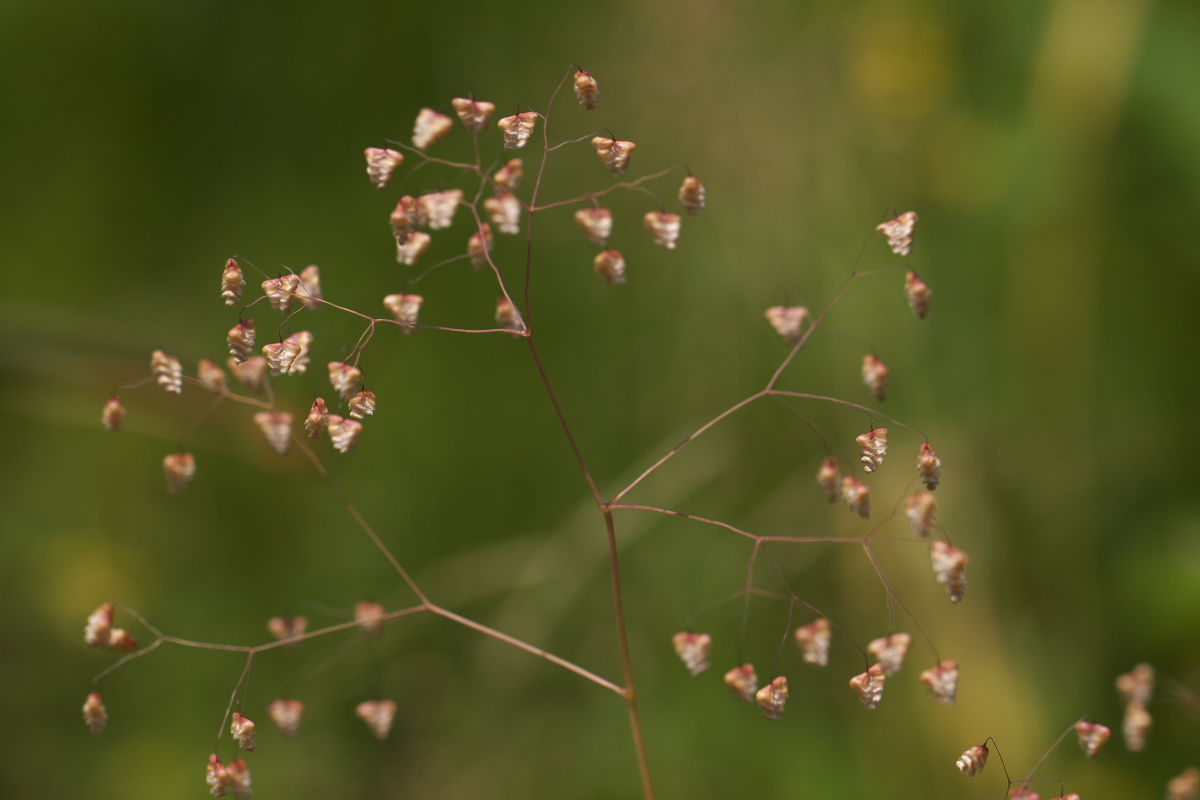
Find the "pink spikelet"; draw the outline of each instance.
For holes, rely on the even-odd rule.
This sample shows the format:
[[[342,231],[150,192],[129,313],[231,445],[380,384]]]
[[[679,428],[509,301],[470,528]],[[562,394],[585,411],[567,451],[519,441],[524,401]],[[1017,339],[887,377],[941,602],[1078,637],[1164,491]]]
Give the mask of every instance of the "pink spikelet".
[[[620,176],[627,168],[630,156],[637,146],[634,142],[604,137],[593,137],[592,142],[593,148],[603,163],[610,171],[614,178]]]
[[[864,519],[870,517],[870,488],[852,476],[846,476],[842,477],[841,495],[843,500],[850,509]]]
[[[1130,672],[1120,675],[1116,680],[1115,684],[1125,703],[1139,703],[1146,706],[1152,698],[1155,685],[1155,673],[1154,668],[1151,664],[1143,662],[1136,665]]]
[[[380,740],[386,739],[391,729],[398,704],[391,700],[378,700],[376,701],[365,701],[356,706],[356,715],[363,721],[374,736]]]
[[[524,324],[519,313],[509,299],[505,297],[497,298],[495,313],[496,324],[501,328],[512,331],[514,335],[524,334]]]
[[[251,776],[248,768],[244,760],[240,758],[224,766],[217,755],[213,754],[209,758],[206,768],[206,783],[212,796],[217,797],[223,797],[232,792],[234,797],[241,799],[251,797]]]
[[[304,425],[305,430],[308,437],[314,439],[319,438],[320,434],[326,427],[328,415],[328,411],[327,406],[323,398],[317,397],[313,402],[308,415],[305,420]]]
[[[273,450],[279,454],[286,454],[291,440],[291,434],[292,414],[285,412],[262,411],[254,414],[254,421]]]
[[[300,283],[296,298],[303,308],[310,310],[316,309],[323,298],[320,277],[320,271],[318,265],[313,264],[306,267],[299,275]]]
[[[864,470],[869,473],[876,471],[882,464],[887,451],[888,439],[888,428],[877,428],[858,436],[855,440],[861,450],[861,461],[864,465]]]
[[[303,702],[292,699],[278,699],[271,702],[268,706],[268,714],[270,718],[284,736],[290,738],[295,736],[298,731],[304,708]]]
[[[618,285],[626,282],[626,264],[622,254],[615,250],[604,250],[597,254],[592,261],[597,274],[604,278],[609,285]]]
[[[886,400],[889,376],[889,368],[873,354],[867,354],[863,359],[861,371],[863,381],[874,397],[881,402]]]
[[[946,585],[948,596],[952,603],[960,603],[965,595],[966,581],[965,570],[969,561],[967,554],[963,551],[942,540],[936,540],[931,543],[931,565],[938,582]]]
[[[920,680],[931,692],[936,702],[946,704],[951,704],[955,703],[959,672],[957,662],[953,660],[945,660],[921,673]]]
[[[396,239],[398,245],[407,243],[409,236],[424,224],[423,213],[415,198],[410,195],[404,195],[398,202],[389,216],[389,222],[393,235]]]
[[[766,309],[764,315],[769,324],[786,344],[793,346],[799,342],[803,334],[804,327],[810,319],[810,314],[807,308],[802,306],[787,307],[783,306],[774,306]]]
[[[474,98],[464,98],[458,97],[452,99],[451,104],[454,111],[466,129],[472,133],[480,133],[485,129],[491,116],[495,110],[495,105],[491,102],[475,100]]]
[[[261,287],[271,306],[282,314],[290,313],[293,300],[300,290],[301,284],[300,276],[293,274],[289,274],[280,277],[263,281]]]
[[[275,616],[268,619],[266,626],[268,631],[275,639],[280,640],[290,639],[304,635],[308,627],[308,619],[303,616]]]
[[[355,620],[361,627],[364,634],[374,637],[379,635],[382,631],[386,621],[384,617],[385,612],[383,606],[378,603],[370,601],[359,601],[355,607]]]
[[[343,399],[347,400],[359,391],[362,374],[361,369],[347,362],[328,362],[328,372],[331,386]]]
[[[417,198],[417,203],[428,226],[432,230],[441,230],[451,227],[458,208],[463,198],[463,191],[456,189],[423,194]]]
[[[278,376],[290,373],[292,365],[301,352],[300,344],[289,339],[281,342],[271,343],[263,346],[262,353],[272,376]]]
[[[256,744],[256,727],[253,721],[238,712],[233,712],[231,721],[230,732],[232,737],[237,743],[241,749],[249,752],[255,750]]]
[[[1154,720],[1145,705],[1137,701],[1130,701],[1126,707],[1122,727],[1122,733],[1127,749],[1133,752],[1141,752],[1145,747],[1147,737]]]
[[[240,300],[245,282],[243,273],[236,259],[230,257],[226,262],[223,270],[221,284],[221,296],[225,306],[233,306]]]
[[[927,285],[912,269],[906,273],[905,284],[905,291],[909,305],[915,315],[920,319],[924,319],[928,313],[931,291]]]
[[[787,678],[779,675],[756,692],[755,698],[764,718],[771,720],[776,720],[781,718],[784,712],[789,695]]]
[[[586,110],[593,110],[597,108],[599,100],[598,84],[591,74],[583,70],[578,70],[574,76],[574,90],[578,101],[581,107]]]
[[[514,191],[519,187],[524,174],[522,158],[512,158],[494,174],[493,179],[497,192]]]
[[[432,240],[429,234],[422,232],[414,232],[403,242],[397,237],[396,242],[396,258],[397,262],[408,266],[415,265],[419,259],[428,249]]]
[[[883,668],[880,664],[873,664],[864,672],[851,678],[849,682],[850,687],[855,690],[861,702],[870,710],[874,710],[881,700],[886,679],[886,675]]]
[[[910,634],[899,632],[871,641],[867,646],[867,652],[876,658],[879,664],[883,669],[887,677],[891,677],[902,668],[912,640]]]
[[[966,776],[972,777],[981,772],[986,765],[989,752],[986,745],[977,745],[967,749],[955,762],[955,766]]]
[[[260,356],[254,356],[240,363],[231,357],[227,363],[235,378],[253,392],[261,392],[265,386],[266,360]]]
[[[327,428],[331,443],[338,452],[347,453],[352,450],[363,427],[361,423],[352,419],[347,419],[338,415],[330,414],[327,419]]]
[[[757,675],[752,664],[745,663],[729,670],[724,676],[724,682],[739,699],[754,703],[757,689]]]
[[[137,644],[124,629],[112,627],[114,609],[112,603],[105,603],[94,611],[88,618],[85,626],[84,637],[85,643],[96,648],[120,651],[129,651],[137,648]]]
[[[498,119],[497,125],[503,134],[503,145],[505,149],[512,150],[523,148],[528,142],[534,130],[538,116],[536,112],[524,112]]]
[[[927,490],[934,491],[938,486],[940,482],[941,461],[932,447],[928,442],[923,442],[920,448],[917,465],[919,475]]]
[[[698,178],[688,173],[681,185],[678,196],[682,207],[689,215],[696,215],[706,207],[706,189]]]
[[[1197,800],[1200,796],[1200,769],[1191,766],[1177,776],[1168,781],[1166,800]]]
[[[453,125],[451,118],[428,108],[422,108],[415,122],[412,140],[414,147],[420,150],[426,150],[451,132]]]
[[[314,338],[310,331],[299,331],[286,338],[284,342],[299,349],[291,361],[287,371],[288,375],[299,375],[305,373],[310,362],[310,351]]]
[[[892,220],[881,223],[876,227],[876,231],[886,237],[888,245],[894,254],[907,257],[911,252],[915,225],[918,219],[916,212],[908,211]]]
[[[222,394],[226,389],[226,376],[219,366],[209,359],[199,359],[197,372],[198,378],[205,389],[215,394]]]
[[[664,212],[649,212],[643,216],[645,225],[651,235],[655,244],[668,250],[675,250],[681,227],[681,218],[675,214]]]
[[[514,194],[505,192],[486,199],[483,204],[491,222],[499,233],[509,235],[515,235],[520,233],[521,204]]]
[[[494,241],[490,225],[485,223],[480,230],[476,231],[468,240],[467,253],[474,267],[479,270],[488,265],[488,254],[492,249]]]
[[[102,410],[101,421],[103,428],[107,431],[119,431],[122,427],[125,416],[125,409],[122,402],[118,396],[114,394],[108,398]]]
[[[1013,787],[1006,800],[1040,800],[1040,796],[1037,792],[1026,787]]]
[[[108,716],[102,697],[99,693],[93,692],[88,694],[82,708],[83,719],[92,734],[101,734],[107,722]]]
[[[839,496],[839,487],[841,479],[836,458],[828,457],[822,461],[817,476],[817,481],[824,491],[829,502],[836,502]]]
[[[366,416],[374,415],[377,407],[377,402],[375,392],[365,390],[357,393],[348,399],[349,412],[349,416],[355,419],[361,420]]]
[[[245,361],[250,357],[255,345],[256,333],[253,319],[244,319],[227,331],[227,341],[228,351],[238,364]]]
[[[712,642],[710,634],[686,631],[673,634],[672,641],[675,651],[691,675],[698,676],[707,670],[710,665],[709,658]]]
[[[400,324],[402,331],[407,334],[412,333],[418,323],[419,314],[423,301],[423,296],[415,294],[392,294],[384,297],[383,304],[392,315],[396,322]]]
[[[604,248],[612,232],[613,222],[612,212],[608,209],[596,207],[579,209],[574,214],[575,221],[589,241]]]
[[[1082,720],[1076,723],[1075,728],[1080,746],[1087,757],[1092,758],[1096,756],[1111,737],[1111,731],[1107,726],[1097,723],[1090,723]]]
[[[821,617],[797,628],[794,633],[795,640],[802,653],[803,662],[820,666],[827,666],[831,641],[831,624],[827,618]]]
[[[905,515],[916,534],[921,537],[926,537],[930,534],[937,509],[937,504],[934,495],[928,492],[918,492],[906,499]]]
[[[179,360],[159,349],[152,352],[151,365],[151,371],[158,385],[168,393],[181,394],[182,390],[182,367]]]
[[[174,453],[163,457],[163,468],[169,492],[176,494],[180,493],[189,485],[195,474],[196,467],[194,456],[190,453]]]
[[[366,172],[371,183],[378,189],[385,188],[390,181],[393,173],[403,162],[404,156],[401,152],[387,148],[368,147],[364,151],[366,163]]]

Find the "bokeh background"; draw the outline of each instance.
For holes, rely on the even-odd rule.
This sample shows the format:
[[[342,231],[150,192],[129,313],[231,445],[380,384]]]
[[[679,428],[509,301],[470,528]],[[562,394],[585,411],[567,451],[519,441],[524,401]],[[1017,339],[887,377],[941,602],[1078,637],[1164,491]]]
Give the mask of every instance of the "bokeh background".
[[[385,220],[399,190],[374,191],[363,176],[362,148],[409,135],[416,110],[473,91],[507,109],[544,103],[568,63],[584,64],[601,81],[601,110],[557,106],[554,129],[565,137],[603,126],[640,144],[630,175],[684,162],[706,181],[711,202],[670,254],[650,245],[638,217],[658,203],[635,193],[612,199],[630,283],[609,288],[591,272],[592,251],[562,210],[538,218],[533,305],[545,361],[603,490],[610,495],[705,418],[760,386],[786,351],[761,318],[768,304],[825,305],[862,252],[863,270],[900,264],[870,232],[890,208],[922,215],[911,260],[934,290],[931,316],[919,323],[905,306],[899,270],[859,280],[789,372],[784,385],[867,403],[857,365],[870,346],[893,368],[888,412],[925,430],[945,462],[940,519],[971,556],[967,601],[951,607],[918,545],[879,546],[898,593],[962,674],[958,705],[935,706],[915,678],[934,656],[919,642],[877,711],[867,713],[844,685],[862,658],[841,638],[827,671],[807,669],[787,642],[787,606],[756,599],[743,638],[737,602],[694,613],[741,587],[749,546],[720,530],[656,516],[618,517],[633,649],[652,764],[661,797],[994,797],[1005,786],[999,764],[968,782],[951,765],[963,748],[994,735],[1012,772],[1021,773],[1078,716],[1120,725],[1112,678],[1143,659],[1192,689],[1200,688],[1200,505],[1196,491],[1196,221],[1200,216],[1200,5],[1127,0],[992,3],[846,2],[527,4],[277,3],[7,0],[0,8],[0,94],[4,99],[0,399],[6,424],[0,564],[0,699],[7,721],[0,756],[0,796],[55,797],[203,796],[202,766],[241,661],[238,656],[165,647],[103,681],[111,725],[94,739],[78,720],[91,677],[113,659],[81,644],[83,618],[106,599],[130,604],[172,635],[245,644],[264,642],[267,616],[301,612],[318,625],[342,621],[360,598],[402,607],[411,597],[300,455],[271,454],[241,407],[223,407],[188,434],[207,401],[197,389],[172,399],[151,388],[126,393],[127,431],[107,435],[97,421],[110,389],[144,376],[150,350],[163,347],[186,362],[222,355],[224,331],[236,320],[215,292],[223,259],[236,252],[269,272],[320,264],[327,298],[371,312],[416,273],[395,263]],[[381,405],[352,457],[321,451],[340,482],[437,601],[617,677],[602,527],[519,341],[385,329],[362,362]],[[439,620],[414,618],[369,644],[345,634],[263,656],[250,677],[244,708],[263,723],[252,765],[258,797],[634,797],[639,793],[623,704],[570,674]],[[764,402],[729,420],[639,487],[629,498],[724,519],[761,533],[859,535],[864,529],[843,507],[827,507],[812,479],[825,447],[796,414]],[[1132,756],[1117,741],[1093,764],[1069,741],[1042,769],[1085,797],[1151,797],[1196,758],[1196,712],[1160,692],[1148,750]],[[770,550],[794,589],[863,642],[889,630],[886,596],[857,547],[814,545]],[[495,298],[488,276],[458,263],[424,279],[425,322],[486,327]],[[730,698],[719,677],[740,655],[792,678],[792,706],[778,724]],[[552,160],[544,197],[567,197],[611,181],[586,148]],[[872,483],[880,510],[903,498],[919,438],[894,429],[893,454]],[[673,656],[669,636],[691,621],[715,637],[713,670],[692,680]],[[354,320],[323,309],[301,323],[316,333],[318,364],[343,354],[360,332]],[[285,742],[268,727],[262,707],[285,690],[309,703],[301,737]],[[350,710],[375,695],[396,698],[402,710],[390,740],[374,742]],[[200,468],[186,494],[165,493],[159,463],[184,437]],[[868,420],[841,407],[796,406],[847,448]],[[406,179],[405,192],[461,185],[461,175],[429,168]],[[298,411],[321,385],[321,369],[280,389]],[[463,214],[428,258],[455,253],[470,232]],[[511,281],[522,269],[520,242],[503,240],[496,251]],[[452,159],[470,151],[457,133],[434,151]],[[757,585],[780,589],[774,569],[762,568]],[[257,308],[264,342],[277,315]],[[677,177],[656,185],[672,206]]]

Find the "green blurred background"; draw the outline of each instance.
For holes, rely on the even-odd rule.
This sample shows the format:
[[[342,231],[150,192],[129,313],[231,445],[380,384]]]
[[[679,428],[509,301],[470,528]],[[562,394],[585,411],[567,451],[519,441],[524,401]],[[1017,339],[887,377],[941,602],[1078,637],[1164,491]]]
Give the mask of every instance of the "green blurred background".
[[[951,607],[918,546],[879,546],[897,590],[962,676],[957,706],[935,706],[915,678],[934,658],[919,642],[877,711],[867,713],[844,685],[862,661],[843,638],[827,671],[805,669],[790,644],[777,656],[787,607],[756,600],[743,646],[736,603],[695,618],[716,639],[711,673],[691,680],[669,647],[693,611],[740,588],[749,546],[723,531],[659,517],[618,517],[632,642],[652,765],[661,797],[994,797],[1004,785],[998,766],[968,782],[951,765],[963,748],[994,735],[1014,773],[1026,770],[1060,731],[1082,714],[1119,726],[1113,677],[1143,659],[1192,687],[1200,686],[1200,505],[1196,492],[1196,221],[1200,216],[1200,5],[1107,0],[1002,3],[866,2],[503,4],[6,1],[0,8],[4,125],[0,368],[6,433],[0,573],[7,610],[0,625],[0,701],[7,719],[0,782],[3,797],[204,797],[200,770],[242,659],[167,646],[104,681],[110,728],[93,740],[78,718],[91,676],[113,660],[81,644],[83,618],[105,599],[130,604],[172,635],[248,644],[264,641],[267,616],[302,612],[318,625],[344,620],[360,598],[400,607],[411,598],[300,454],[270,454],[243,408],[224,407],[185,442],[200,464],[195,484],[180,497],[165,493],[159,463],[207,403],[198,389],[173,399],[151,388],[126,393],[127,431],[106,435],[97,422],[108,391],[145,374],[149,351],[164,347],[186,363],[220,355],[233,317],[215,292],[223,259],[236,252],[270,271],[319,263],[329,299],[372,312],[414,272],[395,263],[385,221],[398,191],[375,192],[363,176],[362,148],[408,137],[417,109],[472,91],[508,112],[522,101],[540,109],[567,64],[582,63],[601,81],[601,109],[588,115],[564,101],[554,122],[563,137],[604,125],[639,143],[631,176],[685,161],[706,182],[711,202],[671,254],[652,247],[637,218],[655,202],[638,194],[613,199],[629,285],[603,286],[566,209],[539,216],[533,304],[544,358],[603,490],[610,495],[705,418],[761,385],[785,351],[761,318],[768,304],[826,304],[885,211],[917,209],[922,217],[912,260],[935,292],[928,320],[913,319],[894,271],[857,282],[786,377],[786,386],[868,402],[857,371],[867,341],[893,369],[887,411],[926,430],[945,463],[940,518],[972,558],[967,601]],[[426,331],[407,338],[384,329],[362,362],[381,407],[353,456],[326,455],[339,481],[437,601],[617,677],[602,527],[520,342]],[[339,635],[262,657],[249,680],[246,709],[263,723],[253,766],[257,797],[637,797],[637,780],[622,702],[546,663],[432,618],[400,621],[371,646]],[[812,479],[824,447],[803,422],[774,403],[737,415],[639,487],[629,498],[725,519],[764,534],[862,533],[845,508],[827,508]],[[1162,695],[1148,751],[1134,757],[1116,742],[1093,764],[1070,742],[1041,770],[1086,797],[1158,797],[1167,778],[1196,760],[1196,714]],[[772,548],[793,587],[863,642],[888,631],[884,591],[857,547]],[[487,276],[457,264],[422,281],[427,323],[486,327],[495,295]],[[719,683],[740,650],[766,673],[792,676],[792,704],[781,723],[766,723]],[[607,185],[606,173],[585,149],[551,162],[547,200]],[[881,510],[903,496],[918,438],[894,430],[892,457],[872,483]],[[318,364],[344,353],[359,333],[354,320],[322,309],[302,321],[316,335]],[[299,739],[281,741],[261,709],[286,687],[310,707]],[[383,695],[401,704],[393,737],[378,744],[350,713],[357,701]],[[867,423],[860,413],[808,404],[800,409],[845,444]],[[453,173],[425,168],[404,184],[413,193],[455,186]],[[322,385],[320,370],[282,388],[297,409]],[[469,233],[463,215],[427,258],[453,254]],[[518,281],[522,246],[506,239],[497,250],[507,276]],[[863,269],[899,263],[872,237]],[[469,144],[457,133],[434,152],[457,159]],[[260,332],[273,329],[275,313],[258,308]],[[762,569],[758,585],[779,588],[773,569]],[[678,178],[657,184],[671,200]]]

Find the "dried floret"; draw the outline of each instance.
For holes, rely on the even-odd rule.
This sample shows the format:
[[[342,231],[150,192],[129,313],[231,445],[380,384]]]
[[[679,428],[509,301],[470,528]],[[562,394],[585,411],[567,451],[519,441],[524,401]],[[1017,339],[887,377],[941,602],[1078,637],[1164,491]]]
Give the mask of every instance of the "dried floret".
[[[300,285],[298,289],[296,298],[303,307],[310,310],[317,308],[323,298],[320,280],[320,273],[318,265],[308,265],[299,275]]]
[[[310,363],[310,351],[314,338],[310,331],[298,331],[288,337],[283,341],[300,349],[291,361],[287,374],[292,375],[304,374]]]
[[[327,406],[323,398],[317,397],[313,402],[309,413],[304,422],[304,427],[308,437],[314,439],[319,438],[320,434],[326,427],[328,414]]]
[[[591,74],[583,70],[578,70],[574,76],[574,90],[579,104],[586,110],[594,110],[598,105],[599,96],[597,83]]]
[[[1076,723],[1075,728],[1080,745],[1085,754],[1089,758],[1095,757],[1111,737],[1111,731],[1107,726],[1097,723],[1090,723],[1082,720]]]
[[[868,354],[863,358],[862,367],[862,378],[864,383],[876,399],[882,402],[886,399],[889,376],[889,368],[873,354]]]
[[[917,464],[919,475],[926,488],[930,491],[934,491],[940,483],[940,477],[941,461],[932,447],[928,442],[923,442],[920,448]]]
[[[225,264],[222,276],[221,287],[221,295],[225,306],[235,305],[242,295],[242,288],[245,284],[244,274],[235,258],[229,258]]]
[[[383,188],[388,184],[394,171],[403,163],[404,156],[401,152],[387,148],[368,147],[364,151],[366,162],[366,169],[370,182],[377,188]]]
[[[524,325],[520,315],[510,300],[506,297],[501,297],[497,299],[495,314],[495,321],[499,327],[508,330],[513,331],[514,335],[524,333]]]
[[[82,707],[83,720],[93,735],[101,733],[107,723],[108,715],[100,693],[93,692],[88,694]]]
[[[300,355],[301,349],[299,343],[289,340],[263,345],[262,352],[272,376],[277,376],[288,374],[295,359]]]
[[[406,334],[411,333],[418,322],[419,312],[423,302],[423,296],[415,294],[392,294],[384,297],[383,303]]]
[[[365,390],[357,393],[348,399],[349,413],[350,417],[361,420],[366,416],[374,414],[377,406],[376,396],[374,392]]]
[[[754,702],[757,689],[757,676],[753,664],[745,663],[729,670],[724,676],[724,682],[734,693],[739,699],[749,702]]]
[[[905,514],[915,533],[921,537],[929,536],[937,509],[937,504],[934,495],[928,492],[918,492],[907,498]]]
[[[522,158],[512,158],[492,176],[498,192],[515,191],[519,186],[524,174]]]
[[[256,332],[253,319],[244,319],[227,331],[227,342],[228,350],[237,363],[241,363],[249,358],[255,346]]]
[[[594,137],[591,142],[597,154],[604,164],[610,171],[614,177],[618,177],[627,167],[630,156],[637,146],[634,142],[602,137]]]
[[[831,624],[827,618],[822,617],[797,628],[794,633],[795,640],[802,653],[803,662],[822,666],[827,666],[831,639]]]
[[[1200,770],[1194,767],[1186,768],[1180,775],[1171,779],[1168,784],[1166,800],[1197,800],[1200,796]]]
[[[451,104],[456,114],[467,130],[473,133],[479,133],[485,129],[490,117],[495,110],[495,106],[492,102],[480,101],[473,98],[459,98],[452,98]]]
[[[289,412],[269,411],[263,411],[254,414],[254,420],[269,444],[276,453],[283,454],[287,452],[291,439],[291,432],[292,416]]]
[[[484,206],[491,222],[500,234],[517,235],[520,231],[521,204],[514,194],[507,191],[488,198],[484,202]]]
[[[864,672],[850,679],[849,684],[855,691],[863,704],[869,709],[874,710],[881,700],[886,679],[886,675],[883,668],[880,664],[873,664]]]
[[[362,373],[358,367],[347,363],[334,361],[328,363],[328,372],[330,381],[333,388],[342,398],[347,400],[359,391]]]
[[[912,269],[906,273],[905,282],[905,290],[909,305],[916,316],[920,319],[924,319],[929,310],[929,299],[931,291],[927,285]]]
[[[756,692],[755,698],[765,718],[773,720],[781,718],[786,706],[788,698],[788,682],[786,676],[778,676]]]
[[[870,488],[852,476],[844,476],[842,480],[841,493],[842,499],[851,510],[863,518],[868,518],[870,514]]]
[[[595,270],[600,275],[611,285],[623,284],[626,280],[626,265],[622,254],[615,250],[604,250],[596,255],[593,261]]]
[[[163,457],[163,468],[169,491],[173,493],[180,493],[185,489],[194,477],[196,467],[194,457],[191,453],[174,453]]]
[[[117,431],[121,429],[125,416],[125,409],[122,402],[118,396],[114,394],[108,398],[103,408],[102,413],[101,420],[103,428],[108,431]]]
[[[425,150],[446,136],[453,129],[452,118],[428,108],[421,108],[415,123],[412,141],[414,146],[421,150]]]
[[[1127,748],[1133,752],[1139,752],[1144,749],[1149,731],[1152,726],[1153,720],[1145,705],[1135,699],[1129,702],[1126,707],[1122,727],[1122,732]]]
[[[431,241],[429,234],[422,232],[414,232],[408,236],[406,241],[402,243],[398,237],[396,241],[396,259],[398,263],[411,266],[416,264],[421,255],[429,248]]]
[[[152,353],[151,364],[151,370],[158,386],[162,387],[168,393],[180,394],[182,390],[182,367],[179,360],[161,350],[156,350]]]
[[[536,112],[529,111],[509,116],[500,119],[497,124],[502,132],[504,148],[509,150],[520,149],[526,145],[534,130],[538,116]]]
[[[692,676],[696,676],[706,671],[709,667],[709,661],[712,639],[709,634],[686,631],[674,634],[672,640],[675,651]]]
[[[764,315],[770,325],[785,343],[793,346],[799,342],[803,334],[804,325],[809,321],[810,317],[808,309],[802,306],[787,307],[783,306],[776,306],[766,309]]]
[[[957,684],[959,672],[957,662],[953,660],[945,660],[933,667],[923,671],[920,676],[920,680],[932,693],[936,702],[947,704],[953,704],[956,699]]]
[[[208,390],[214,393],[219,394],[224,392],[226,388],[226,378],[224,373],[217,364],[208,359],[200,359],[197,372],[199,381]]]
[[[488,264],[487,253],[493,248],[494,240],[490,226],[485,223],[480,230],[476,231],[468,240],[467,252],[474,267],[479,270]]]
[[[327,418],[327,428],[331,443],[335,449],[342,453],[347,453],[353,448],[357,438],[362,430],[362,424],[355,420],[342,417],[338,415],[330,414]]]
[[[385,612],[383,606],[378,603],[370,601],[359,601],[355,607],[355,621],[360,624],[364,634],[371,636],[377,636],[381,633],[385,623],[384,616]]]
[[[681,227],[681,218],[675,214],[664,212],[649,212],[644,215],[644,222],[647,229],[651,234],[655,244],[669,250],[675,250]]]
[[[243,751],[255,751],[256,743],[256,727],[253,721],[238,712],[233,712],[231,720],[230,732],[232,737]]]
[[[949,598],[952,603],[961,602],[965,593],[966,583],[965,569],[969,561],[967,554],[963,551],[942,540],[935,540],[931,545],[931,562],[934,573],[938,582],[946,585]]]
[[[822,461],[817,477],[818,484],[824,489],[829,502],[835,502],[839,496],[840,475],[836,458],[828,457]]]
[[[300,277],[292,273],[277,278],[264,281],[261,286],[271,306],[281,313],[286,314],[290,312],[293,300],[300,291],[301,283]]]
[[[417,199],[417,205],[425,222],[431,230],[440,230],[448,228],[452,225],[457,209],[463,198],[463,193],[459,188],[420,195]]]
[[[389,222],[394,236],[399,244],[407,243],[409,236],[425,223],[424,213],[416,199],[410,195],[404,195],[397,203],[389,217]]]
[[[267,631],[278,640],[290,639],[304,635],[307,630],[308,622],[307,618],[303,616],[274,616],[267,620]]]
[[[876,658],[879,664],[883,669],[886,676],[890,677],[898,672],[902,668],[912,640],[910,634],[899,632],[871,641],[867,646],[867,652]]]
[[[911,251],[914,228],[918,218],[916,212],[908,211],[892,220],[881,223],[876,227],[876,231],[885,236],[888,244],[894,254],[908,256]]]
[[[887,451],[888,437],[888,428],[876,428],[864,434],[857,436],[855,441],[861,449],[861,461],[864,465],[864,470],[868,473],[874,472],[881,466]]]
[[[574,219],[588,240],[604,248],[612,232],[613,222],[612,212],[607,209],[597,207],[578,209],[574,215]]]
[[[227,364],[235,377],[248,388],[255,392],[260,392],[265,387],[266,359],[260,356],[256,356],[239,363],[233,358],[228,359]]]
[[[679,199],[682,206],[689,215],[696,215],[706,207],[706,189],[698,178],[689,173],[684,179],[679,190]]]
[[[1152,698],[1155,685],[1155,671],[1151,664],[1142,662],[1138,664],[1129,672],[1119,676],[1116,680],[1116,686],[1125,703],[1139,703],[1146,706]]]
[[[967,749],[956,761],[955,765],[961,772],[969,777],[973,777],[984,769],[986,764],[989,752],[986,745],[977,745]]]
[[[377,739],[382,740],[388,736],[396,713],[397,705],[393,700],[379,700],[377,701],[365,701],[359,704],[356,709],[357,716],[364,721],[368,728]]]
[[[283,735],[290,738],[297,734],[304,708],[303,702],[292,699],[278,699],[271,702],[268,706],[268,713],[270,718],[279,729]]]

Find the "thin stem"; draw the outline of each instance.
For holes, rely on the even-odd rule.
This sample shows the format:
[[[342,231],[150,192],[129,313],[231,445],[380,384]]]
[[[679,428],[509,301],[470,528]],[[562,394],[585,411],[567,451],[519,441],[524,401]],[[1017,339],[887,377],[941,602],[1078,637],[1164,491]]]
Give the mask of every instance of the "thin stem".
[[[925,631],[916,617],[900,599],[894,589],[890,581],[871,548],[870,542],[863,538],[862,547],[870,563],[883,585],[888,596],[908,617],[915,627],[919,634],[933,651],[936,661],[940,664],[942,659],[936,646]]]
[[[591,201],[620,189],[635,189],[644,183],[664,176],[681,168],[682,165],[676,165],[641,177],[635,180],[616,183],[603,189],[562,200],[538,206],[531,200],[529,209],[531,214],[559,207],[577,204]]]
[[[788,397],[798,399],[807,399],[833,403],[858,410],[875,417],[884,419],[898,426],[906,429],[918,435],[927,440],[925,433],[919,429],[876,409],[854,402],[830,396],[808,393],[771,389],[767,389],[762,394],[775,397]]]
[[[147,655],[159,647],[163,642],[163,638],[156,638],[152,643],[132,653],[127,654],[94,676],[92,681],[93,685],[97,684],[104,678],[129,662]]]
[[[1024,786],[1033,780],[1033,777],[1048,758],[1075,729],[1075,725],[1085,718],[1081,718],[1065,729],[1054,742],[1043,754],[1029,771],[1023,780],[1016,782]]]
[[[231,694],[220,725],[217,734],[217,740],[218,746],[236,699],[237,695],[245,681],[250,671],[255,653],[249,651],[246,655],[245,664],[237,682]]]

